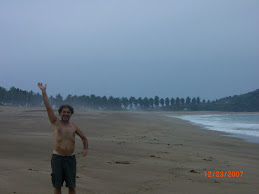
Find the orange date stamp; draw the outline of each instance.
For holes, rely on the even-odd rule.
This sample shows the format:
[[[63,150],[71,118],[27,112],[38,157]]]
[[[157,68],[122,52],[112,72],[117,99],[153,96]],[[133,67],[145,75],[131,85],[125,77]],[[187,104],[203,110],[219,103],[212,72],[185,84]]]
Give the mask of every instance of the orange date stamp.
[[[242,177],[243,175],[243,171],[204,171],[205,175],[205,177]]]

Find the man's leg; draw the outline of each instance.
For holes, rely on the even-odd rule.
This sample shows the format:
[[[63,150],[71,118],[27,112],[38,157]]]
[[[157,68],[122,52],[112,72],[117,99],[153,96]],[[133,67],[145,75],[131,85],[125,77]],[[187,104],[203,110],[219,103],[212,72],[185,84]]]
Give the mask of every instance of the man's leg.
[[[76,188],[75,190],[76,186],[76,160],[75,155],[68,157],[65,163],[64,162],[65,171],[65,175],[66,187],[70,188],[69,189],[69,194],[75,194],[76,192]]]
[[[63,184],[64,178],[63,180],[62,167],[62,157],[58,155],[54,154],[53,153],[51,162],[52,172],[51,174],[52,178],[52,182],[54,189],[54,194],[61,194],[61,188]]]
[[[76,194],[75,188],[69,188],[69,194]]]
[[[54,194],[61,194],[61,188],[54,188]]]

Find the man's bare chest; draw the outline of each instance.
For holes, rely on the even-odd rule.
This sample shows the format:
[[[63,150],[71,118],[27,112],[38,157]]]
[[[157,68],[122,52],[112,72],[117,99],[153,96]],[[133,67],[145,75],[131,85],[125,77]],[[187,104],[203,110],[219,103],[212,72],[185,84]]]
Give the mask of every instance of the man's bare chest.
[[[72,125],[64,125],[58,124],[60,125],[55,126],[54,131],[56,137],[59,138],[70,139],[75,137],[75,127]]]

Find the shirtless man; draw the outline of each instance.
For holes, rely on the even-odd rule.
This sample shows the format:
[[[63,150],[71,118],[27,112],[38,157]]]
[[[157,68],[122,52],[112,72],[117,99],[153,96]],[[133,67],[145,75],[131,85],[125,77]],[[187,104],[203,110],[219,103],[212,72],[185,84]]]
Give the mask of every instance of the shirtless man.
[[[54,138],[55,140],[54,145],[54,149],[51,161],[52,173],[51,173],[54,190],[54,194],[60,194],[63,183],[65,180],[66,185],[69,189],[69,194],[74,194],[76,185],[76,160],[74,152],[75,146],[75,133],[82,139],[84,148],[81,154],[86,157],[88,146],[88,141],[84,134],[80,130],[78,126],[74,123],[69,121],[74,111],[72,107],[68,105],[62,105],[58,110],[61,120],[58,119],[54,113],[50,105],[46,92],[46,83],[44,87],[42,83],[38,83],[38,87],[41,89],[45,106],[47,110],[48,116],[52,126],[54,133]]]

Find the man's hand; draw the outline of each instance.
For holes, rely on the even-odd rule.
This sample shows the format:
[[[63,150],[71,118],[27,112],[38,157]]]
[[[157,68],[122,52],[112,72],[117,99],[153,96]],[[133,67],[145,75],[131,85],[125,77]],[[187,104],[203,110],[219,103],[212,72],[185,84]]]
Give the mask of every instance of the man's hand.
[[[46,89],[46,83],[44,87],[43,84],[39,82],[38,85],[39,88],[43,91],[47,90]]]
[[[82,154],[82,156],[86,156],[87,152],[87,149],[84,149],[83,151],[78,154]]]

